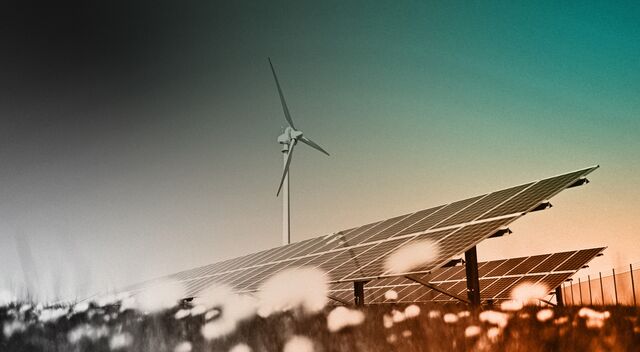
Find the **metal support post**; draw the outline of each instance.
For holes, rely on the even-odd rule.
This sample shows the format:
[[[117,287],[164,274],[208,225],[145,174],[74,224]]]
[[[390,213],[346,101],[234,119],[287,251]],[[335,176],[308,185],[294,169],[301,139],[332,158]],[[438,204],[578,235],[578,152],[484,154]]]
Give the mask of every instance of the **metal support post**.
[[[604,306],[605,305],[604,294],[602,278],[601,272],[599,272],[599,277],[601,292],[602,305]]]
[[[580,305],[583,305],[583,298],[581,286],[581,281],[579,277],[578,279],[579,289]]]
[[[481,302],[480,291],[478,268],[477,255],[477,251],[475,246],[465,252],[465,267],[466,271],[467,291],[467,296],[471,306],[474,307],[479,307]]]
[[[630,266],[630,271],[632,288],[633,298],[634,307],[637,306],[636,296],[634,279],[633,272],[633,267],[631,263]]]
[[[574,287],[573,282],[573,281],[570,282],[571,298],[571,305],[574,306],[575,306],[574,292],[573,285]]]
[[[591,275],[587,275],[587,280],[589,280],[589,305],[593,306],[593,295],[591,293]]]
[[[354,284],[354,293],[355,305],[358,306],[364,306],[365,300],[364,286],[366,282],[362,281],[355,281]]]
[[[615,271],[615,269],[612,269],[613,277],[614,288],[615,300],[615,304],[618,305],[617,285]]]
[[[557,305],[559,307],[564,307],[564,303],[563,296],[562,288],[561,286],[557,286],[555,290]]]

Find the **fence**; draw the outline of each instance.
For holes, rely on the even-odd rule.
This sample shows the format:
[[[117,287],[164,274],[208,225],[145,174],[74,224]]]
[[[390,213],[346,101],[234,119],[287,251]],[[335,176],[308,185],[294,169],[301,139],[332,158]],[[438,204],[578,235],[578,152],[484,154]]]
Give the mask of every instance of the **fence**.
[[[638,306],[640,302],[640,263],[636,263],[622,268],[614,268],[609,272],[603,273],[601,272],[596,275],[589,275],[585,277],[571,279],[561,285],[565,305],[619,305]]]

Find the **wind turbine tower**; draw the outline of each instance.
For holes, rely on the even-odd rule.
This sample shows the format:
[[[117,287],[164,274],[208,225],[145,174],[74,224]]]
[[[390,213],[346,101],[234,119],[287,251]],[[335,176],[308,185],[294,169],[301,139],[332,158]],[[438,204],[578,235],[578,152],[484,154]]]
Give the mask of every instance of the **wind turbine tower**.
[[[296,144],[299,141],[329,156],[329,153],[319,145],[303,135],[302,131],[296,129],[288,108],[272,62],[268,59],[272,71],[279,95],[285,117],[288,124],[284,131],[277,139],[278,143],[282,145],[283,161],[283,171],[277,194],[278,197],[282,190],[283,211],[282,234],[282,241],[283,245],[291,243],[290,228],[290,203],[289,180],[289,172],[293,151]]]

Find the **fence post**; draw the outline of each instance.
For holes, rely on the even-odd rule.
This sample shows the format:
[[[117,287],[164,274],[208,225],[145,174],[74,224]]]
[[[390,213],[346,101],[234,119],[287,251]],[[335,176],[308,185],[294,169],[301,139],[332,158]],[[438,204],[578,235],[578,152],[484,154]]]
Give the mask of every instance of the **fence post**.
[[[633,299],[634,307],[637,306],[635,288],[633,272],[633,268],[631,263],[630,265],[630,270],[632,289],[633,295]]]
[[[583,298],[581,286],[581,281],[579,277],[578,279],[579,289],[580,305],[583,305]]]
[[[602,305],[604,306],[605,305],[604,296],[604,292],[603,288],[602,277],[601,272],[599,272],[599,277],[601,292]]]
[[[589,280],[589,305],[593,306],[593,295],[591,293],[591,275],[587,275],[587,280]]]
[[[574,294],[573,285],[573,279],[570,283],[571,297],[571,302],[572,300],[571,305],[574,306],[575,306]]]
[[[615,305],[618,305],[617,285],[616,280],[615,271],[614,267],[612,270],[613,276],[614,289],[615,301]]]

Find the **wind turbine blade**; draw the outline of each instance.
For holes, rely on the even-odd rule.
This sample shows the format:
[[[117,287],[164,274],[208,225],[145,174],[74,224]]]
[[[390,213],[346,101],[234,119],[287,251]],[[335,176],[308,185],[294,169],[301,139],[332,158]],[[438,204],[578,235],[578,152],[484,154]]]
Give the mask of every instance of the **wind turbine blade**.
[[[269,57],[268,59],[269,63],[276,83],[279,95],[285,116],[286,119],[290,126],[295,129],[294,123],[293,122],[288,108],[281,88],[274,68],[270,59]]]
[[[277,195],[278,196],[279,196],[285,180],[288,174],[294,148],[295,144],[295,140],[291,140],[293,141],[290,143],[286,161],[280,183],[278,188]]]
[[[304,136],[303,136],[299,138],[299,140],[313,148],[329,156],[329,153],[325,150],[319,145],[311,140]]]

